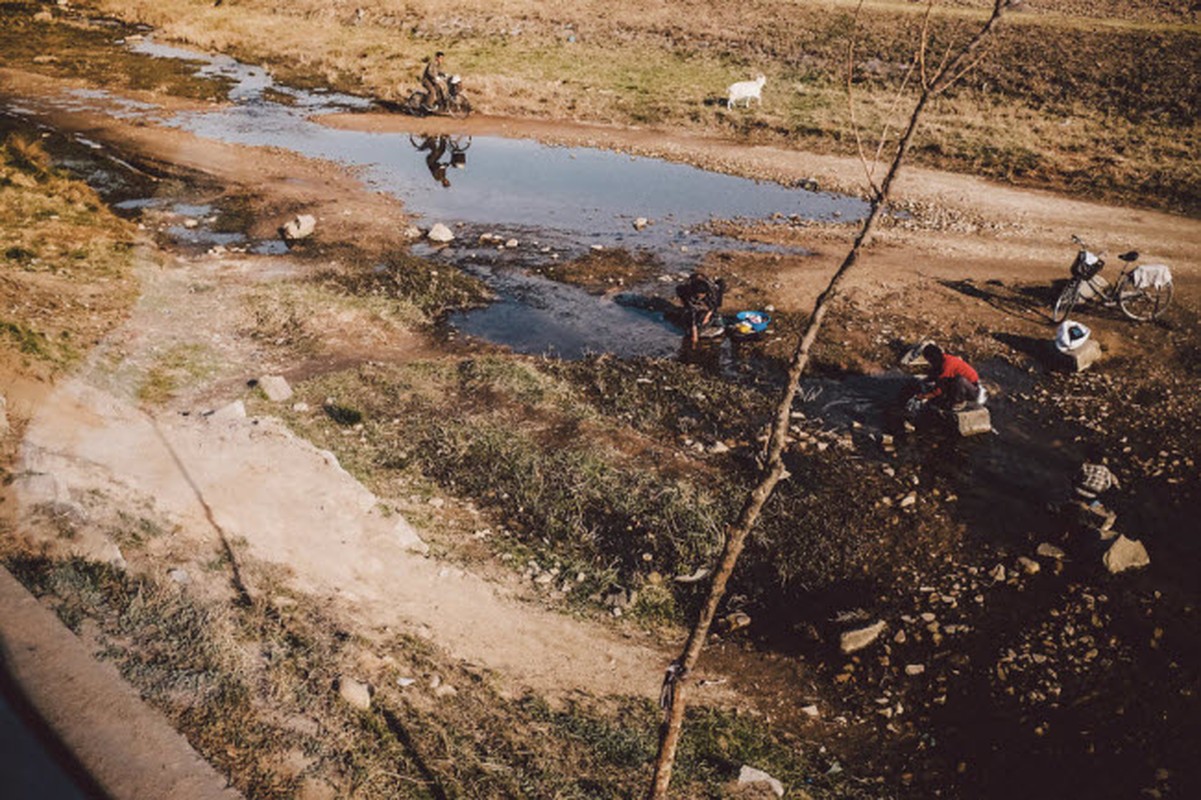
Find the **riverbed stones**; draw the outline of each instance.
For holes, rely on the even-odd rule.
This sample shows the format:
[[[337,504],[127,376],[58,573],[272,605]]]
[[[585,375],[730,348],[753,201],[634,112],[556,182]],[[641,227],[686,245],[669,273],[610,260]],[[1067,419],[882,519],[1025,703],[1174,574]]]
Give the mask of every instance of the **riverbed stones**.
[[[285,378],[278,375],[267,375],[259,378],[258,384],[268,399],[273,402],[283,402],[289,399],[293,396],[293,391]]]
[[[1017,565],[1026,575],[1033,575],[1038,573],[1041,568],[1040,564],[1035,560],[1025,556],[1021,556],[1017,558]]]
[[[314,216],[307,214],[299,214],[279,227],[279,234],[286,243],[293,243],[308,238],[315,232],[316,220]]]
[[[1041,557],[1050,558],[1057,560],[1061,560],[1065,558],[1065,552],[1060,548],[1047,542],[1043,542],[1038,545],[1036,549],[1036,554]]]
[[[843,654],[850,654],[869,646],[877,639],[887,626],[886,622],[881,620],[865,627],[843,632],[840,638],[840,649]]]
[[[1123,535],[1119,534],[1102,558],[1103,564],[1110,573],[1115,574],[1131,569],[1141,568],[1150,564],[1149,555],[1141,542],[1130,539]]]
[[[1079,524],[1086,529],[1093,529],[1103,533],[1110,531],[1116,520],[1116,513],[1099,504],[1077,503],[1077,516]],[[1102,538],[1112,538],[1103,536]]]
[[[431,227],[427,235],[427,239],[432,242],[443,244],[453,241],[455,237],[452,231],[444,223],[437,223]]]
[[[1052,345],[1053,362],[1058,369],[1070,372],[1083,372],[1102,358],[1102,350],[1096,339],[1090,338],[1076,348],[1067,352],[1061,351]]]

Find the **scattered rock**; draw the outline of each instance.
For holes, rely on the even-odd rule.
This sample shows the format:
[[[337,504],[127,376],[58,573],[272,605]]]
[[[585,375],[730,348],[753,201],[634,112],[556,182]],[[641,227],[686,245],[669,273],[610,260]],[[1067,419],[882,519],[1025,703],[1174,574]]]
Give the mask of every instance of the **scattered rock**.
[[[1149,556],[1143,544],[1119,534],[1102,558],[1103,563],[1110,573],[1115,574],[1131,569],[1141,568],[1150,564]]]
[[[1006,571],[1003,565],[998,563],[988,574],[991,579],[995,582],[1004,582],[1006,579]]]
[[[173,581],[181,585],[185,585],[191,582],[190,574],[185,570],[181,568],[175,568],[168,571],[168,577]]]
[[[282,239],[288,243],[299,241],[312,235],[315,231],[316,219],[312,215],[302,214],[297,216],[280,226],[279,233]]]
[[[237,400],[212,412],[209,417],[214,420],[222,420],[243,419],[247,416],[244,404],[242,400]]]
[[[1020,556],[1017,560],[1018,565],[1024,573],[1030,575],[1037,574],[1041,568],[1040,564],[1036,561],[1024,556]]]
[[[448,243],[456,238],[451,230],[445,225],[441,223],[436,223],[429,231],[426,235],[428,240],[437,243]]]
[[[1045,542],[1039,544],[1036,550],[1036,554],[1041,557],[1050,558],[1061,560],[1065,558],[1065,552],[1060,548]]]
[[[905,668],[905,675],[914,676],[922,674],[925,672],[925,664],[908,664]]]
[[[633,226],[635,229],[640,231],[649,225],[649,220],[644,217],[637,217],[633,222]]]
[[[698,567],[692,574],[686,575],[678,575],[673,578],[676,583],[686,584],[697,583],[710,575],[710,569],[703,567]]]
[[[721,622],[721,627],[724,633],[728,634],[749,626],[751,622],[751,617],[747,614],[743,612],[734,612],[725,616]]]
[[[292,397],[293,391],[286,379],[281,376],[275,375],[261,376],[258,380],[259,386],[270,401],[275,402],[284,402]]]
[[[370,710],[371,705],[371,695],[369,687],[365,684],[347,676],[339,676],[338,681],[338,691],[341,698],[354,708],[364,711]]]
[[[862,649],[872,644],[886,628],[886,623],[882,620],[866,627],[845,632],[841,635],[840,644],[841,651],[846,655]]]
[[[771,791],[778,797],[783,797],[784,793],[784,786],[780,781],[769,774],[763,771],[749,766],[743,765],[740,770],[738,781],[739,785],[745,785],[763,783],[770,787]]]
[[[421,231],[416,225],[407,225],[402,232],[402,236],[406,239],[412,241],[419,239],[421,236]]]
[[[436,697],[443,698],[456,695],[458,690],[453,686],[443,682],[442,684],[434,688],[433,692]]]
[[[519,245],[519,241],[515,238],[509,238],[505,243],[505,247],[511,249],[517,248]]]
[[[901,499],[898,504],[900,508],[904,508],[912,506],[916,503],[917,499],[916,492],[910,492]]]
[[[802,707],[800,711],[810,718],[816,718],[820,717],[820,711],[816,705],[810,705]]]

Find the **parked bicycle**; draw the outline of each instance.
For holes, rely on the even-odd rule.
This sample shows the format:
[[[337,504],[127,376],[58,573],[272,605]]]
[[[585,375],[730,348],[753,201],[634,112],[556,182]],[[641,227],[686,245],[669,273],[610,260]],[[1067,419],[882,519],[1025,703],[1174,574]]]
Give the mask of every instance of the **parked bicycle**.
[[[1112,284],[1099,275],[1105,263],[1101,257],[1089,251],[1081,239],[1073,234],[1072,239],[1080,248],[1071,266],[1071,277],[1055,302],[1052,313],[1053,322],[1058,323],[1066,319],[1077,304],[1086,301],[1097,301],[1108,307],[1117,306],[1130,320],[1143,321],[1157,318],[1169,307],[1173,294],[1173,284],[1169,268],[1162,264],[1135,265],[1139,258],[1137,250],[1118,255],[1125,264],[1116,280]]]

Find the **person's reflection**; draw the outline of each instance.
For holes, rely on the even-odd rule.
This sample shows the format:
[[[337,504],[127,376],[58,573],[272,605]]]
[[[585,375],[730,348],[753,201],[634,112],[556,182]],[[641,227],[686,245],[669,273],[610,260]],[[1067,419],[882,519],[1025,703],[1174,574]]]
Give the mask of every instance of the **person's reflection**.
[[[449,167],[463,169],[466,165],[466,151],[470,144],[469,136],[465,141],[460,137],[453,137],[443,134],[429,136],[423,136],[420,144],[410,136],[410,142],[419,151],[426,151],[426,166],[434,180],[447,189],[452,185],[446,173]]]

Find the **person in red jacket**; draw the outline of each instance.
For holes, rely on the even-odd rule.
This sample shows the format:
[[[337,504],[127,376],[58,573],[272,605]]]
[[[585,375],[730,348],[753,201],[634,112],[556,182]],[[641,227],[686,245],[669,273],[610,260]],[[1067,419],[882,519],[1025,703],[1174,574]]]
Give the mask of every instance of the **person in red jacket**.
[[[961,358],[944,353],[936,344],[928,344],[922,349],[922,354],[930,365],[928,377],[933,383],[933,388],[916,396],[920,400],[940,405],[949,409],[956,410],[976,401],[980,393],[979,377],[977,372]]]

